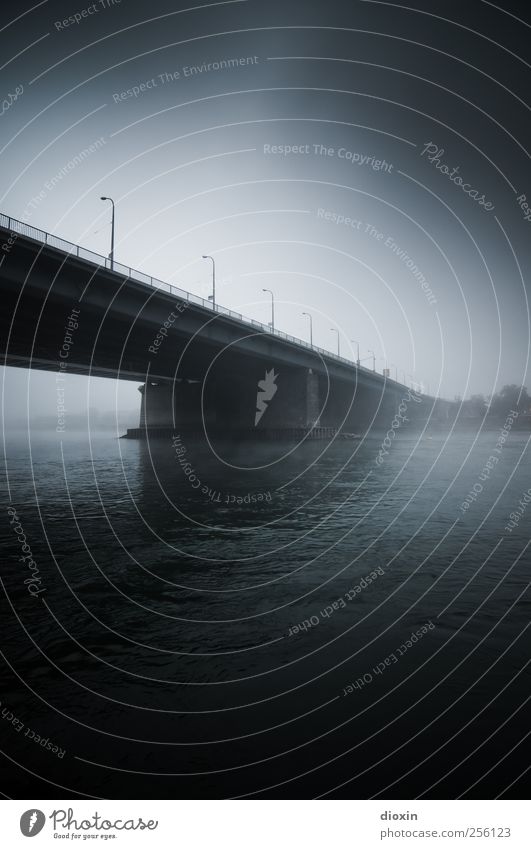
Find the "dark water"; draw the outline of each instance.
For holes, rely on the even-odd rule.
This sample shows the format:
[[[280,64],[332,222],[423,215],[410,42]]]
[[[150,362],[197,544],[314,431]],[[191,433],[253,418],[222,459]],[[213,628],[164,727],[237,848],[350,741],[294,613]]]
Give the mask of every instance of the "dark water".
[[[401,430],[380,467],[375,461],[383,434],[358,442],[287,444],[201,445],[182,437],[180,449],[167,440],[147,443],[115,439],[110,434],[74,435],[7,435],[7,503],[15,507],[40,575],[39,594],[32,598],[24,582],[29,573],[6,510],[0,527],[3,548],[2,647],[2,748],[14,798],[82,796],[135,798],[256,796],[386,798],[524,796],[529,685],[529,536],[531,507],[526,504],[514,529],[504,529],[531,484],[528,433],[513,431],[496,452],[499,431],[421,434]],[[27,728],[58,746],[63,756],[37,744]],[[465,511],[459,507],[480,480],[483,488]],[[19,732],[11,714],[25,725]]]

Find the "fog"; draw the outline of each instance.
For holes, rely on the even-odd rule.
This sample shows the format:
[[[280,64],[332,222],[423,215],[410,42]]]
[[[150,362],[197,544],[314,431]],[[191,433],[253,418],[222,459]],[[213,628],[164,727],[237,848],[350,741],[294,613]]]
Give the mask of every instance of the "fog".
[[[454,92],[437,55],[437,44],[447,47],[439,27],[431,36],[429,80],[410,68],[408,45],[421,35],[419,16],[408,16],[401,35],[380,39],[370,48],[357,32],[386,24],[376,4],[358,4],[350,14],[338,3],[271,4],[225,3],[209,10],[208,27],[199,25],[198,13],[176,10],[171,3],[158,3],[156,13],[147,23],[145,3],[111,4],[77,22],[59,23],[72,12],[53,2],[10,27],[13,55],[38,38],[40,47],[4,68],[5,88],[25,90],[3,117],[1,211],[106,256],[110,247],[110,205],[99,200],[102,194],[116,199],[116,260],[206,297],[211,287],[211,266],[200,257],[206,253],[216,256],[219,303],[265,323],[270,320],[269,288],[275,292],[277,328],[307,340],[307,310],[314,316],[314,344],[336,351],[335,328],[339,329],[342,353],[355,359],[357,342],[364,360],[374,349],[378,372],[387,365],[400,380],[417,380],[445,398],[492,393],[507,383],[526,384],[529,358],[529,316],[525,272],[529,259],[528,224],[515,198],[525,157],[518,120],[498,97],[503,89],[478,72],[460,83],[465,48],[453,42]],[[7,371],[4,376],[6,422],[11,425],[30,409],[49,415],[54,406],[53,375]],[[135,385],[69,376],[68,401],[72,415],[93,406],[100,410],[131,410],[139,405]],[[514,101],[523,85],[503,50],[495,51]],[[477,194],[466,193],[449,175],[456,172]],[[446,3],[447,12],[468,13],[455,3]],[[282,11],[282,28],[270,23]],[[343,29],[333,29],[340,12]],[[493,26],[485,9],[485,27]]]

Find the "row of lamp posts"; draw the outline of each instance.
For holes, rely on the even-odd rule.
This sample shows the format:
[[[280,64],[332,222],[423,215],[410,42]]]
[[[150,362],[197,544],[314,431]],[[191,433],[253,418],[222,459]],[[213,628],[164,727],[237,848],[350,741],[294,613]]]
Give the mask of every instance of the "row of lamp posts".
[[[113,199],[102,195],[101,200],[110,202],[112,206],[111,235],[111,248],[109,256],[111,271],[114,267],[114,250],[115,228],[115,204]],[[203,255],[202,258],[211,260],[212,264],[212,294],[207,297],[216,306],[216,279],[215,260],[213,256],[209,255]],[[368,349],[369,356],[360,360],[360,346],[358,340],[349,340],[357,346],[357,366],[371,358],[373,362],[373,371],[376,372],[376,356],[373,350]],[[271,318],[270,327],[274,332],[275,326],[274,293],[269,289],[263,287],[262,291],[271,294]],[[308,317],[310,330],[310,345],[313,349],[313,322],[312,315],[306,311],[301,314]],[[337,334],[337,355],[340,356],[340,336],[338,328],[331,328],[331,331]],[[389,365],[394,365],[395,371],[395,379],[398,383],[398,367],[393,364]],[[404,385],[406,384],[406,377],[405,372],[402,372]]]

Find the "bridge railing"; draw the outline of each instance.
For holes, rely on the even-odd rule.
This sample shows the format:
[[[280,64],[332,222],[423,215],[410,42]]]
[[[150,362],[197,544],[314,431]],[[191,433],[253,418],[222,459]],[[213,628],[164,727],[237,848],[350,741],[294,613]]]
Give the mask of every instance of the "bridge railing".
[[[24,236],[42,244],[57,248],[68,254],[90,262],[130,279],[170,292],[175,297],[198,305],[215,313],[225,315],[253,328],[259,328],[262,333],[275,336],[311,350],[333,360],[353,366],[353,361],[307,342],[284,332],[243,316],[239,313],[193,294],[173,285],[115,261],[111,262],[110,257],[105,257],[26,223],[0,213],[0,226],[13,233]],[[358,369],[373,375],[373,371],[359,364]],[[392,383],[397,382],[387,378]]]

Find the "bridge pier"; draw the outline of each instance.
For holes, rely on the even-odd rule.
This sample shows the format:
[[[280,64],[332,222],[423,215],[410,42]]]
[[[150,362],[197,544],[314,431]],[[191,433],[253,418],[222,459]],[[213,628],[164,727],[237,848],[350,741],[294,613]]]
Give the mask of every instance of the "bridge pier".
[[[139,428],[130,430],[127,435],[135,437],[149,432],[162,435],[174,430],[192,430],[199,433],[212,428],[229,436],[235,432],[258,433],[269,431],[285,431],[306,430],[320,426],[320,405],[319,376],[309,368],[292,369],[277,373],[271,369],[256,373],[251,379],[230,375],[217,375],[204,386],[201,381],[148,382],[139,387],[141,402]]]
[[[271,429],[304,430],[319,426],[321,409],[320,405],[319,376],[311,369],[301,368],[297,369],[280,370],[275,380],[277,390],[272,398],[266,402],[266,407],[256,426],[257,431]],[[252,418],[254,423],[256,404],[252,409]],[[257,402],[259,398],[259,392],[255,391]]]
[[[178,380],[171,383],[167,382],[148,382],[138,388],[141,395],[141,403],[139,427],[142,430],[160,431],[173,430],[183,428],[200,430],[202,421],[201,402],[201,384],[197,381]],[[209,412],[209,422],[213,415]]]
[[[139,391],[141,394],[141,405],[139,427],[146,428],[164,426],[171,426],[172,422],[173,400],[171,384],[151,384],[147,383],[139,387]]]
[[[407,398],[408,389],[378,394],[358,385],[328,379],[311,368],[301,367],[268,368],[247,363],[246,369],[219,368],[209,372],[205,380],[149,381],[138,388],[142,395],[139,428],[128,430],[128,437],[137,438],[147,434],[165,436],[182,431],[199,435],[206,433],[221,438],[281,437],[283,433],[290,437],[314,430],[313,436],[319,438],[330,437],[338,431],[361,433],[371,426],[390,426],[402,396]],[[408,420],[419,415],[417,404],[406,402]],[[440,417],[448,414],[448,408],[441,403],[436,411]]]

